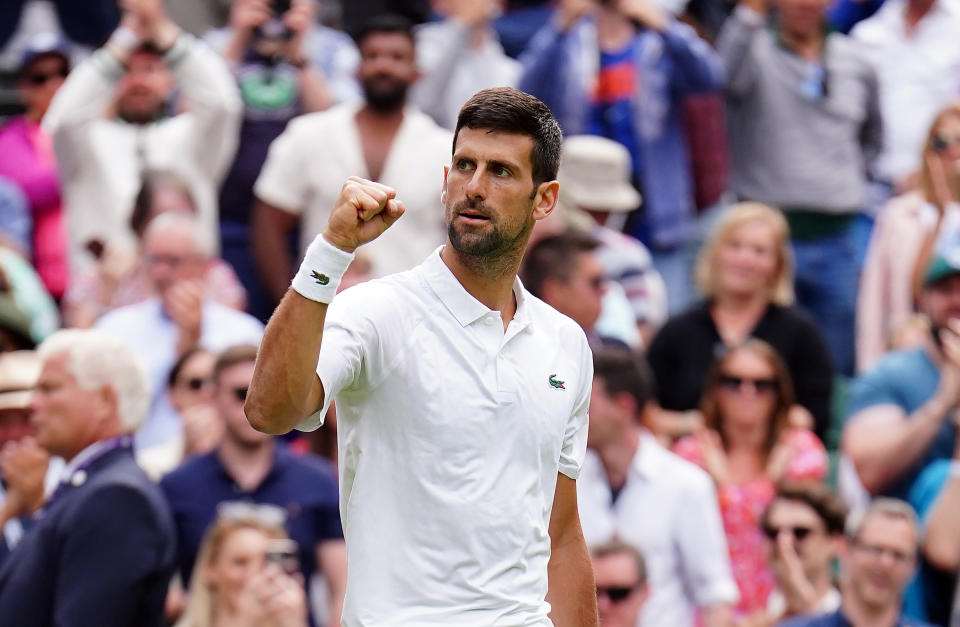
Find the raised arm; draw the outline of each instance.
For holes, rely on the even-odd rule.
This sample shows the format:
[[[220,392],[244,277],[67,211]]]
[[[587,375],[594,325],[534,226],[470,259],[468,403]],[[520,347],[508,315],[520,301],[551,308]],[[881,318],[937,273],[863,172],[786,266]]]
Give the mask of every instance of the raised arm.
[[[725,22],[718,36],[716,47],[726,74],[726,89],[729,95],[735,97],[743,97],[752,89],[757,78],[757,69],[752,49],[756,37],[762,33],[766,20],[765,0],[740,0],[733,13]]]
[[[316,371],[327,307],[337,283],[356,248],[380,235],[402,215],[404,208],[391,187],[351,176],[344,185],[332,211],[327,228],[309,247],[299,273],[267,325],[260,347],[253,377],[244,409],[249,422],[256,430],[273,434],[285,434],[324,405],[324,390]]]

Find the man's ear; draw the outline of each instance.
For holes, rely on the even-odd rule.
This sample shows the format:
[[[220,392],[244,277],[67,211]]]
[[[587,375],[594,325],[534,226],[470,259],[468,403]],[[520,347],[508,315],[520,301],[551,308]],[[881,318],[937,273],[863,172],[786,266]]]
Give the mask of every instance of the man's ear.
[[[449,173],[450,167],[445,165],[443,168],[443,181],[441,193],[441,203],[444,204],[446,203],[447,189],[447,177]]]
[[[533,216],[534,220],[541,220],[547,217],[555,208],[557,204],[559,195],[559,184],[557,180],[539,183],[535,196]]]

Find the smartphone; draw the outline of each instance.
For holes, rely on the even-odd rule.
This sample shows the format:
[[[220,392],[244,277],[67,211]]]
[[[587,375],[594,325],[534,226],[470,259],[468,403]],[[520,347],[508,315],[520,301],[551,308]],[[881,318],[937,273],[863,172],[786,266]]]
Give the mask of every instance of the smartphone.
[[[277,539],[269,542],[265,555],[265,564],[276,564],[281,570],[288,574],[293,574],[299,570],[299,551],[297,543],[290,539]]]

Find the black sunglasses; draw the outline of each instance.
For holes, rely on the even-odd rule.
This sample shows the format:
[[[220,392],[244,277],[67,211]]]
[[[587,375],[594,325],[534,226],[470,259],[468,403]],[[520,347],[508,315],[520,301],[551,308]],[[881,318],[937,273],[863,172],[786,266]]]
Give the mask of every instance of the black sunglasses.
[[[209,384],[209,380],[204,378],[198,377],[194,377],[186,380],[185,384],[188,389],[195,392],[199,391]]]
[[[727,375],[721,375],[718,379],[718,384],[722,387],[732,390],[741,390],[745,384],[750,384],[757,392],[766,393],[775,392],[777,389],[777,380],[764,378],[760,379],[745,378]]]
[[[248,386],[238,387],[232,389],[232,391],[238,401],[243,402],[246,400],[248,391]]]
[[[776,527],[768,525],[763,527],[763,531],[767,538],[774,542],[782,531],[790,532],[798,542],[802,542],[806,538],[813,532],[813,529],[806,527]]]
[[[635,586],[631,587],[625,586],[611,586],[605,587],[597,586],[596,591],[598,598],[605,596],[613,603],[619,603],[627,599],[634,590]]]
[[[68,74],[67,69],[62,69],[55,72],[49,73],[29,73],[23,76],[24,81],[33,86],[40,86],[45,84],[49,81],[58,78],[66,78]]]

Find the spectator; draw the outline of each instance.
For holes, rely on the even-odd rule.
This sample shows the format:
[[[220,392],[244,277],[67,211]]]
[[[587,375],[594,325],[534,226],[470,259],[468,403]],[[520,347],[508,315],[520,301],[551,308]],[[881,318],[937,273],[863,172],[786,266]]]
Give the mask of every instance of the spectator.
[[[559,177],[561,186],[559,215],[564,215],[597,241],[596,256],[604,268],[606,278],[620,285],[629,301],[643,345],[648,346],[657,328],[664,322],[667,312],[666,287],[658,271],[654,268],[649,250],[636,239],[617,230],[627,212],[636,208],[640,202],[639,195],[630,183],[630,158],[626,148],[614,141],[603,137],[584,135],[565,139]]]
[[[935,484],[935,488],[930,491],[937,495],[925,517],[925,532],[923,542],[923,554],[927,562],[938,570],[948,573],[957,573],[960,568],[960,536],[957,532],[960,527],[960,444],[957,445],[951,461],[943,460],[938,462],[927,471],[928,480]],[[960,626],[960,587],[952,596],[952,615],[948,624],[952,627]],[[951,605],[950,599],[942,597],[938,599],[941,609],[949,609]],[[960,580],[956,584],[960,586]]]
[[[880,360],[888,345],[888,338],[915,310],[914,269],[931,234],[945,229],[952,221],[950,206],[960,200],[960,105],[955,102],[939,111],[928,131],[922,154],[919,188],[890,200],[879,215],[870,242],[862,274],[857,306],[857,364],[860,372],[866,372]]]
[[[521,70],[520,63],[506,55],[491,22],[499,12],[503,0],[432,0],[433,11],[442,19],[419,26],[415,32],[417,45],[417,63],[422,76],[411,92],[411,99],[440,125],[452,131],[455,127],[460,107],[477,91],[491,87],[516,86]]]
[[[148,225],[143,238],[143,259],[155,296],[136,304],[114,309],[96,321],[96,327],[126,342],[144,361],[150,378],[152,398],[148,419],[136,435],[139,453],[156,446],[169,449],[169,455],[160,455],[175,465],[183,438],[183,427],[166,393],[167,376],[178,357],[196,345],[215,352],[237,343],[259,342],[263,327],[257,320],[246,314],[220,305],[209,297],[205,276],[210,264],[212,243],[193,216],[168,213],[157,217]],[[150,469],[152,474],[169,471],[172,467]]]
[[[829,425],[832,370],[826,342],[812,320],[792,304],[792,261],[789,249],[789,230],[783,217],[768,207],[754,203],[742,203],[731,207],[721,216],[700,254],[696,269],[697,281],[706,299],[668,321],[651,343],[648,357],[659,386],[659,401],[664,411],[659,413],[656,430],[674,437],[688,433],[702,422],[702,417],[697,410],[703,393],[706,375],[717,352],[739,345],[749,338],[755,337],[771,344],[787,364],[799,406],[791,410],[795,424],[811,424],[822,437]]]
[[[764,552],[764,537],[759,524],[763,512],[775,496],[775,484],[781,480],[820,480],[826,475],[828,462],[823,446],[811,431],[790,426],[789,416],[794,400],[791,380],[785,364],[770,345],[758,339],[750,339],[717,358],[708,376],[701,407],[706,426],[676,443],[675,452],[706,469],[716,483],[733,571],[740,593],[739,612],[748,614],[765,608],[775,583]]]
[[[920,532],[916,516],[908,504],[895,499],[876,499],[863,514],[851,517],[847,525],[848,549],[843,560],[844,582],[840,609],[827,615],[795,618],[784,623],[781,627],[830,627],[846,625],[898,625],[904,627],[930,627],[925,623],[905,618],[900,612],[903,591],[915,568]]]
[[[689,26],[679,23],[648,0],[623,0],[616,2],[585,2],[581,0],[562,1],[553,22],[540,30],[521,59],[525,69],[519,86],[549,104],[567,135],[582,133],[606,136],[623,144],[631,153],[633,180],[644,194],[643,213],[628,226],[628,232],[650,246],[656,266],[666,280],[669,307],[680,310],[690,300],[693,241],[696,229],[694,194],[683,116],[682,97],[686,94],[711,91],[721,87],[723,73],[715,53]]]
[[[0,247],[6,247],[16,252],[26,258],[30,257],[32,249],[32,233],[33,229],[29,203],[19,186],[12,180],[0,175]]]
[[[870,493],[906,499],[921,472],[937,459],[949,459],[953,453],[956,436],[952,422],[960,397],[960,339],[955,335],[960,329],[960,261],[954,248],[937,249],[923,275],[923,286],[919,295],[919,308],[931,321],[931,333],[923,347],[887,354],[870,371],[855,380],[850,391],[842,443],[844,452],[852,461],[862,484]]]
[[[789,222],[797,264],[796,289],[798,304],[812,314],[827,340],[837,372],[851,376],[854,364],[854,324],[857,284],[871,221],[862,213],[867,204],[867,179],[883,144],[877,77],[856,43],[840,34],[827,31],[824,16],[828,0],[779,0],[773,29],[764,28],[768,0],[741,0],[721,32],[717,44],[728,73],[727,96],[731,125],[734,191],[741,200],[759,201],[781,209]]]
[[[32,515],[42,507],[44,495],[44,481],[50,455],[36,445],[33,428],[29,425],[30,417],[29,402],[40,372],[40,361],[34,351],[15,351],[0,354],[0,480],[0,567],[7,558],[30,524]]]
[[[167,383],[171,405],[179,414],[184,427],[184,456],[190,456],[204,454],[214,449],[219,443],[224,431],[223,422],[213,403],[213,372],[217,357],[214,352],[195,347],[182,354],[170,371]]]
[[[307,606],[302,584],[283,570],[283,564],[272,564],[271,559],[285,556],[290,541],[283,526],[285,516],[282,509],[264,505],[252,505],[241,502],[225,502],[218,509],[217,516],[204,535],[194,569],[204,574],[193,579],[188,604],[183,618],[176,623],[176,627],[217,627],[223,625],[242,627],[307,627]]]
[[[130,242],[129,218],[144,169],[171,170],[187,184],[196,203],[201,226],[211,237],[217,230],[216,190],[234,154],[240,115],[240,100],[228,68],[215,53],[183,32],[164,13],[161,0],[126,0],[123,19],[105,47],[77,66],[56,96],[43,122],[53,136],[56,155],[61,168],[73,268],[81,269],[92,261],[91,252],[115,240]],[[176,86],[186,110],[182,113],[168,102]]]
[[[852,38],[861,45],[872,61],[879,79],[881,112],[883,116],[883,151],[877,165],[879,178],[887,185],[887,192],[903,193],[913,187],[912,181],[923,164],[918,160],[929,126],[939,110],[960,94],[960,50],[956,45],[956,35],[960,30],[960,8],[954,0],[892,0],[884,3],[874,15],[858,24],[851,32]]]
[[[533,244],[525,254],[520,275],[525,287],[535,296],[577,323],[586,334],[589,344],[594,349],[611,342],[622,344],[620,340],[602,336],[596,331],[595,326],[601,315],[604,294],[607,288],[604,270],[596,256],[597,242],[588,236],[575,233],[567,233],[545,237]]]
[[[248,312],[265,321],[273,307],[259,279],[250,246],[250,224],[254,203],[254,184],[266,159],[271,142],[281,134],[290,120],[300,114],[324,110],[335,102],[355,100],[359,95],[355,74],[359,56],[353,43],[346,34],[316,24],[316,0],[296,0],[282,16],[272,15],[270,0],[236,0],[231,8],[231,27],[210,34],[206,39],[223,52],[231,65],[243,99],[244,112],[236,155],[225,177],[219,193],[221,247],[223,256],[238,272],[250,297]]]
[[[383,16],[373,19],[356,37],[362,58],[358,74],[364,93],[364,103],[342,105],[326,112],[306,115],[293,121],[272,146],[254,191],[260,202],[253,212],[253,248],[261,278],[270,291],[271,304],[278,303],[294,273],[293,258],[285,252],[285,238],[299,223],[303,250],[323,228],[346,177],[354,175],[396,187],[406,206],[405,218],[368,248],[376,276],[413,267],[445,239],[436,174],[449,159],[451,133],[436,126],[426,115],[407,106],[407,92],[418,76],[415,64],[415,51],[410,24],[401,18]]]
[[[213,370],[214,403],[225,428],[223,439],[215,450],[190,460],[162,480],[161,485],[174,513],[179,543],[179,569],[185,584],[202,576],[192,570],[206,529],[215,519],[219,503],[238,499],[255,503],[276,505],[287,512],[287,530],[299,546],[299,564],[304,582],[309,582],[315,572],[323,575],[328,594],[328,616],[323,617],[327,625],[339,624],[346,577],[345,551],[338,509],[338,492],[334,474],[326,463],[315,457],[295,457],[274,438],[256,431],[249,425],[243,412],[243,404],[253,371],[257,346],[234,346],[221,353]]]
[[[768,540],[767,544],[768,562],[776,580],[776,588],[769,597],[766,610],[761,613],[768,625],[773,625],[788,617],[800,615],[821,615],[831,613],[840,607],[841,597],[832,580],[833,562],[842,549],[846,508],[825,485],[813,483],[783,483],[778,487],[776,496],[763,514],[761,527]]]
[[[61,456],[67,463],[60,482],[44,505],[42,516],[22,540],[0,571],[0,616],[12,625],[81,625],[145,627],[162,626],[164,597],[176,558],[173,521],[159,488],[140,471],[133,459],[131,435],[146,416],[149,397],[146,376],[134,354],[120,342],[93,330],[66,330],[54,334],[39,348],[43,364],[31,408],[37,443],[50,454]]]
[[[196,206],[187,187],[171,172],[150,170],[143,173],[142,182],[130,219],[131,232],[136,236],[137,248],[132,249],[124,242],[111,242],[99,252],[95,264],[80,272],[64,299],[64,318],[66,326],[82,328],[92,326],[98,318],[113,309],[142,302],[154,295],[149,270],[142,251],[144,234],[149,223],[157,216],[168,212],[196,216]],[[223,259],[215,258],[210,260],[205,276],[206,286],[213,300],[227,307],[242,310],[246,303],[246,294],[235,272]]]
[[[657,623],[641,622],[640,616],[649,594],[644,556],[635,548],[622,542],[613,541],[596,547],[590,552],[596,582],[600,623],[605,627],[639,627],[644,624],[653,626]]]
[[[699,468],[662,448],[641,424],[654,403],[650,376],[629,352],[618,349],[595,351],[587,457],[577,484],[581,524],[589,547],[617,538],[645,556],[649,570],[646,578],[646,599],[636,625],[690,627],[699,623],[707,627],[729,625],[738,595],[732,574],[715,489],[710,477]]]
[[[29,256],[47,291],[58,301],[64,296],[68,283],[68,268],[66,234],[64,230],[59,176],[51,136],[39,125],[54,96],[69,72],[69,62],[65,45],[50,33],[42,33],[34,37],[24,54],[17,78],[18,93],[26,108],[26,114],[9,119],[0,129],[0,174],[18,185],[29,202],[31,221]]]

